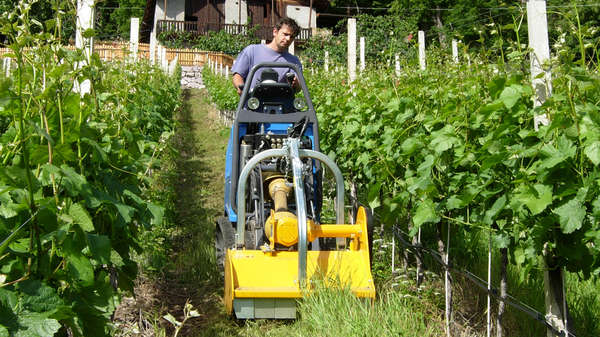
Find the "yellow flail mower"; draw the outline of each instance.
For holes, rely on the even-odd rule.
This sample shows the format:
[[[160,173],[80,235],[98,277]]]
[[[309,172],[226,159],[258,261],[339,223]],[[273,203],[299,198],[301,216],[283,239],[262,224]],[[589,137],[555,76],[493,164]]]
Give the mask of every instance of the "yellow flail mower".
[[[225,178],[225,199],[224,216],[217,220],[215,246],[217,262],[224,272],[225,291],[224,300],[228,312],[240,319],[296,319],[296,301],[304,296],[309,295],[316,279],[326,286],[348,288],[358,297],[375,298],[375,289],[370,266],[372,224],[370,212],[361,206],[355,211],[355,224],[344,224],[344,183],[341,171],[331,159],[319,151],[317,117],[303,77],[296,65],[287,63],[262,63],[251,70],[246,83],[255,83],[254,87],[244,86],[228,145]],[[320,220],[323,202],[322,189],[323,168],[330,171],[335,179],[336,189],[335,207],[336,224],[322,224]],[[295,75],[298,79],[303,95],[296,95],[291,83]]]

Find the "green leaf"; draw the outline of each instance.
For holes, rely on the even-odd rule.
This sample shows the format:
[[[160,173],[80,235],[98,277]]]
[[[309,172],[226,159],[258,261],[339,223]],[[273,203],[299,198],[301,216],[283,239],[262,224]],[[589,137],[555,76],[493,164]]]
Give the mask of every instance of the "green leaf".
[[[14,334],[15,337],[44,337],[53,336],[60,329],[61,325],[57,320],[53,319],[47,317],[47,314],[39,313],[24,312],[19,315],[18,322],[20,327],[26,327],[25,329],[21,329]]]
[[[523,204],[531,211],[532,215],[537,215],[544,211],[548,205],[552,204],[552,187],[550,186],[539,184],[535,184],[533,187],[529,186],[522,186],[519,193],[515,195],[516,199]]]
[[[148,209],[151,213],[153,217],[151,223],[154,225],[158,225],[162,224],[165,210],[165,208],[161,206],[153,204],[154,203],[148,203],[147,206]]]
[[[590,159],[594,165],[599,165],[600,163],[600,141],[595,141],[585,147],[584,152],[586,156]]]
[[[111,259],[111,246],[110,239],[106,235],[89,234],[89,233],[85,236],[87,237],[88,245],[93,256],[96,260],[102,264],[109,264]]]
[[[132,217],[134,214],[135,210],[134,208],[121,203],[116,203],[114,204],[117,209],[117,210],[125,222],[128,223],[131,221]]]
[[[559,216],[559,221],[561,230],[564,234],[568,234],[573,232],[581,228],[584,219],[586,214],[586,210],[581,201],[575,199],[571,199],[566,203],[552,211]]]
[[[40,313],[56,311],[64,305],[62,299],[57,295],[56,290],[38,280],[28,280],[18,284],[18,289],[23,292],[22,301],[22,305],[23,309],[33,312],[40,312]]]
[[[69,214],[73,219],[74,223],[79,224],[84,231],[89,232],[94,231],[94,226],[91,218],[87,211],[83,206],[77,203],[71,205],[69,209]]]
[[[483,220],[485,224],[491,225],[496,217],[499,213],[505,206],[507,202],[507,198],[505,194],[502,195],[502,196],[497,199],[496,200],[490,209],[488,209],[485,213],[484,220]]]
[[[164,319],[171,323],[174,327],[178,327],[182,325],[182,323],[176,320],[174,316],[173,316],[169,313],[163,316]]]
[[[508,87],[505,87],[504,89],[500,95],[499,99],[504,105],[507,109],[511,109],[518,101],[521,97],[521,90],[517,90],[521,87],[517,85],[512,85]]]
[[[558,138],[557,142],[556,147],[551,144],[546,144],[543,146],[541,151],[547,158],[542,161],[541,168],[552,168],[562,162],[566,160],[575,156],[577,149],[573,142],[566,138],[567,137],[563,135]]]
[[[66,258],[69,272],[73,279],[79,280],[84,287],[92,285],[94,282],[94,275],[93,268],[90,262],[86,257],[81,254],[69,254]]]
[[[458,139],[453,135],[454,131],[452,126],[448,125],[442,129],[431,133],[431,139],[430,145],[436,153],[440,154],[447,150],[451,148],[458,143]]]
[[[503,233],[499,233],[501,234],[496,234],[492,236],[494,244],[499,248],[508,248],[508,247],[510,244],[510,237],[507,235]]]
[[[436,208],[436,203],[429,199],[426,199],[418,205],[416,212],[413,218],[413,221],[416,226],[420,226],[424,223],[430,222],[432,223],[436,223],[441,219],[437,213]]]
[[[371,185],[368,192],[368,203],[370,208],[374,210],[375,209],[380,206],[381,206],[380,193],[381,188],[381,184],[377,183],[378,184]]]

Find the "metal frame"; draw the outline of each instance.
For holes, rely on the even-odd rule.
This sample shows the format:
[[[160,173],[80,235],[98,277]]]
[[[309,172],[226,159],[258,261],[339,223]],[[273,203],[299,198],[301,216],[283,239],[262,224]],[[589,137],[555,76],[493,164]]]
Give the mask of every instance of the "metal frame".
[[[275,157],[287,157],[292,164],[294,191],[295,195],[299,237],[298,246],[299,257],[298,272],[298,280],[301,285],[305,283],[306,275],[307,235],[306,209],[304,192],[304,188],[302,180],[302,163],[301,158],[309,158],[317,160],[326,165],[332,172],[335,178],[336,184],[336,220],[337,224],[344,224],[344,182],[342,174],[335,162],[321,152],[310,150],[299,149],[300,139],[292,138],[285,141],[283,149],[273,149],[264,151],[257,154],[248,161],[242,170],[237,185],[237,192],[238,218],[236,232],[236,247],[243,247],[244,243],[245,229],[246,205],[245,194],[247,179],[251,171],[263,160]]]

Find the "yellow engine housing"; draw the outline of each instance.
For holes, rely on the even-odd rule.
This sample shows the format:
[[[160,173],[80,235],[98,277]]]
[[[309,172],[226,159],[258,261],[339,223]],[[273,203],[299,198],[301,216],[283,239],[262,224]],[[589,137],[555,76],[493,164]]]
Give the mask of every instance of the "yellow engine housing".
[[[266,235],[272,243],[277,243],[289,247],[297,243],[298,241],[298,229],[297,218],[293,213],[286,211],[275,212],[271,209],[271,214],[265,224],[265,233]],[[307,227],[310,229],[314,228],[315,224],[311,219],[307,219]]]

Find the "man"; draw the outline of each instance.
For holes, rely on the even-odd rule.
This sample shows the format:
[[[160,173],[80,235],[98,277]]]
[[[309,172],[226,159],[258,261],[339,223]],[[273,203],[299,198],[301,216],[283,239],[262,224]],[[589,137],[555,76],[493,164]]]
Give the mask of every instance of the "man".
[[[273,38],[271,42],[267,44],[256,44],[246,47],[238,56],[232,68],[233,77],[232,81],[235,88],[240,96],[242,92],[239,86],[245,84],[246,79],[252,67],[259,63],[266,62],[287,62],[295,64],[302,70],[302,66],[300,60],[295,56],[288,52],[288,48],[294,40],[300,30],[298,24],[292,18],[284,18],[277,23],[273,29]],[[294,72],[288,68],[276,68],[274,69],[278,74],[278,81],[282,83],[286,83],[285,73]],[[260,79],[260,69],[254,76],[254,83],[251,84],[251,89]],[[295,76],[292,85],[296,90],[300,88],[298,80]]]

